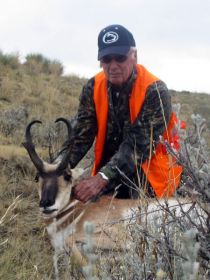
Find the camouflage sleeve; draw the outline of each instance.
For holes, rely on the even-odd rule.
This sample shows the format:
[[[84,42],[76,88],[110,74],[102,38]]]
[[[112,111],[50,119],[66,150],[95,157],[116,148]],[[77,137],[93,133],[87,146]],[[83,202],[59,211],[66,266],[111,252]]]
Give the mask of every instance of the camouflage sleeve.
[[[68,140],[64,145],[64,148],[62,149],[62,153],[66,151],[67,149],[71,148],[71,155],[69,161],[71,168],[74,168],[78,163],[85,155],[88,151],[92,145],[97,131],[96,115],[95,111],[95,107],[93,99],[93,92],[94,80],[92,77],[83,88],[80,97],[79,106],[76,119],[76,124],[73,131],[73,141],[71,141],[71,145]]]
[[[109,179],[113,179],[117,177],[118,173],[116,167],[118,167],[122,172],[128,176],[131,176],[135,171],[137,166],[143,162],[148,159],[152,145],[153,150],[159,141],[159,137],[165,129],[170,117],[172,109],[171,106],[171,98],[168,90],[166,86],[162,81],[158,81],[150,86],[147,90],[145,100],[142,109],[134,123],[131,126],[129,131],[125,137],[119,148],[118,152],[113,156],[106,166],[104,166],[101,170]]]

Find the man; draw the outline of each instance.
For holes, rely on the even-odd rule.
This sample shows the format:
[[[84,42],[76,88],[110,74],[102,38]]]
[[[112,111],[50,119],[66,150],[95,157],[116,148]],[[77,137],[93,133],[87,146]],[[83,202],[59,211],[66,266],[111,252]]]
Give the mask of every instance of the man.
[[[95,150],[95,160],[91,177],[81,181],[74,187],[74,197],[85,203],[99,194],[104,193],[118,189],[118,197],[125,198],[138,196],[141,190],[150,195],[159,197],[172,195],[179,184],[180,176],[182,171],[181,167],[176,165],[175,160],[167,154],[165,147],[160,142],[160,136],[175,146],[177,137],[176,126],[177,119],[172,111],[170,95],[166,86],[163,82],[149,72],[142,66],[137,64],[137,53],[135,41],[132,34],[124,27],[120,25],[111,25],[103,28],[98,37],[98,59],[103,70],[87,82],[81,94],[76,127],[74,131],[74,140],[71,147],[70,165],[73,169],[91,147],[96,137]]]

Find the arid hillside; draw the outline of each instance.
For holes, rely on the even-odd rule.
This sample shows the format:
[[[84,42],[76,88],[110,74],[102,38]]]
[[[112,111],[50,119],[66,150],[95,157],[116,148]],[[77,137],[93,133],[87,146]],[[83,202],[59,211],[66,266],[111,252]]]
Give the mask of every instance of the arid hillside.
[[[49,145],[53,146],[55,152],[66,137],[66,130],[54,124],[54,120],[59,117],[72,118],[77,110],[79,96],[86,79],[82,79],[76,76],[62,76],[63,68],[61,63],[57,61],[51,61],[39,54],[27,55],[25,63],[20,63],[18,56],[0,53],[0,279],[9,280],[47,280],[54,279],[53,272],[53,251],[43,223],[40,218],[38,206],[39,201],[34,179],[35,175],[35,169],[22,145],[26,125],[33,119],[38,119],[43,122],[42,126],[33,130],[34,139],[41,157],[47,158]],[[191,114],[199,114],[206,119],[207,128],[206,133],[206,140],[210,146],[209,132],[210,126],[210,95],[202,93],[180,92],[170,90],[174,104],[181,103],[180,118],[186,121],[188,126],[192,125]],[[170,246],[171,239],[167,230],[162,244],[158,240],[152,239],[153,245],[147,256],[147,260],[156,274],[157,268],[155,262],[159,253],[162,259],[162,251],[164,242],[169,243],[167,254],[170,258],[169,265],[173,264],[173,269],[169,269],[171,274],[169,278],[164,278],[165,272],[161,272],[163,277],[155,278],[151,275],[144,279],[181,279],[177,275],[180,265],[186,258],[182,258],[176,262],[177,255],[169,255],[174,252]],[[59,264],[61,279],[81,279],[77,269],[69,264],[65,257],[61,256],[59,260]],[[111,278],[96,278],[99,279],[140,279],[138,278],[122,278],[118,272],[124,270],[129,276],[129,269],[135,267],[136,271],[140,271],[135,262],[125,269],[125,263],[121,264],[115,260],[110,266],[110,270],[115,277]],[[145,241],[148,236],[143,238],[145,242],[141,252],[134,252],[134,256],[139,253],[146,260],[145,250],[149,249],[149,244]],[[207,276],[208,262],[204,263],[201,272]],[[178,244],[176,239],[173,244]],[[206,242],[204,237],[202,243]],[[145,269],[147,265],[145,260]]]

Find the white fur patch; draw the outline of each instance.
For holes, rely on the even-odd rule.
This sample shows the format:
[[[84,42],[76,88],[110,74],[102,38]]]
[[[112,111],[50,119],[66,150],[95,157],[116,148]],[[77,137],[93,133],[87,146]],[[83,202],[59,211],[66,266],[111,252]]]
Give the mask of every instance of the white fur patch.
[[[65,249],[65,239],[75,233],[76,226],[79,221],[80,220],[84,213],[84,210],[73,222],[66,227],[58,231],[57,232],[57,227],[68,218],[69,215],[63,217],[62,219],[58,220],[55,218],[51,224],[47,226],[47,231],[51,238],[51,241],[52,245],[56,251],[61,251]]]
[[[59,162],[55,164],[50,163],[52,164],[50,164],[46,162],[43,162],[44,166],[43,165],[44,171],[45,172],[47,172],[45,173],[55,171],[59,165]]]

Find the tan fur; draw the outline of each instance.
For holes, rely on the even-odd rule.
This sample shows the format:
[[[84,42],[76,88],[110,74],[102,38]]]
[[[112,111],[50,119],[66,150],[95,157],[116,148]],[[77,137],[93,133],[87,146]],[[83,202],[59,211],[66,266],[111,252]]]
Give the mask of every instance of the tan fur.
[[[65,245],[71,249],[74,256],[81,265],[84,265],[84,258],[77,245],[86,243],[86,237],[84,231],[84,225],[87,220],[95,225],[95,229],[92,238],[92,240],[96,248],[110,250],[119,250],[128,249],[131,241],[131,236],[129,232],[129,226],[131,223],[135,223],[143,218],[147,215],[148,220],[152,220],[155,213],[162,217],[164,212],[161,208],[161,204],[165,203],[164,199],[159,201],[155,199],[144,201],[128,199],[116,199],[110,196],[103,196],[95,202],[91,202],[86,204],[79,203],[80,213],[83,211],[81,217],[76,224],[74,233],[65,239]],[[179,208],[179,203],[174,199],[168,199],[169,207]],[[184,204],[185,210],[190,208],[191,204],[187,203],[186,200],[179,201]],[[144,208],[143,202],[150,205]],[[146,209],[147,213],[142,209]]]
[[[163,211],[160,205],[165,202],[164,200],[148,199],[141,200],[123,199],[117,199],[110,196],[103,196],[95,202],[89,202],[84,204],[71,198],[72,188],[76,182],[82,178],[82,169],[77,169],[71,170],[67,168],[66,171],[73,176],[70,182],[66,181],[62,175],[57,176],[58,187],[58,191],[54,205],[49,206],[49,210],[54,210],[50,213],[45,213],[43,208],[40,208],[42,214],[46,222],[48,231],[52,244],[56,251],[68,248],[71,250],[73,255],[80,264],[84,265],[84,258],[81,253],[78,245],[84,244],[86,241],[84,230],[84,223],[87,221],[91,222],[96,226],[92,237],[96,248],[107,249],[112,249],[119,248],[124,249],[128,248],[131,240],[129,230],[129,224],[137,221],[141,221],[145,216],[149,217],[151,222],[154,217],[154,213],[159,216],[163,215]],[[168,201],[169,207],[179,208],[179,203],[174,199],[169,199]],[[55,170],[58,165],[48,164],[46,172]],[[42,178],[39,181],[39,194],[41,193],[41,189],[44,187]],[[45,183],[46,187],[51,180],[50,175],[48,181]],[[147,215],[145,215],[144,209],[147,209]],[[188,210],[191,204],[187,203]],[[186,203],[183,199],[180,203]],[[148,207],[144,207],[146,203]]]

